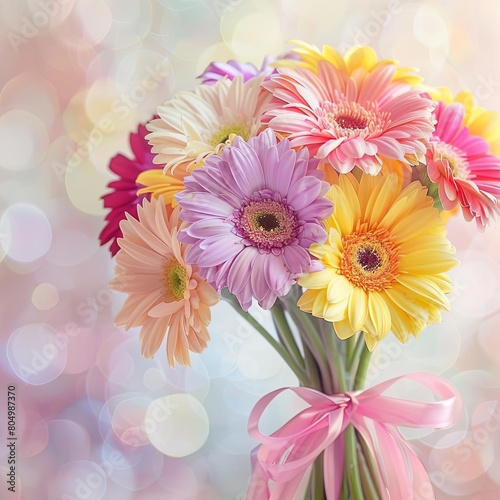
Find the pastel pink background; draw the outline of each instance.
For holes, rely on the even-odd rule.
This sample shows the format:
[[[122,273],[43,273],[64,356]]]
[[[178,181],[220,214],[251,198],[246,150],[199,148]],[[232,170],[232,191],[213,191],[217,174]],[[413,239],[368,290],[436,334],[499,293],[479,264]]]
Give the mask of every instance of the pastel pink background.
[[[104,213],[99,199],[109,181],[108,160],[119,151],[128,153],[128,135],[177,89],[192,89],[196,77],[211,60],[234,58],[259,64],[265,53],[278,54],[290,48],[284,41],[297,38],[320,45],[326,42],[342,50],[356,43],[371,44],[381,55],[418,68],[429,84],[471,89],[480,105],[500,111],[500,5],[497,1],[313,0],[29,0],[0,2],[0,284],[0,349],[1,498],[36,500],[87,499],[243,500],[250,473],[249,454],[254,444],[246,434],[246,418],[257,399],[270,390],[295,383],[293,375],[259,337],[221,304],[215,308],[210,349],[193,359],[193,369],[168,369],[162,349],[152,361],[141,358],[137,330],[126,333],[113,326],[113,318],[125,298],[106,289],[114,265],[106,249],[99,248],[97,240]],[[457,218],[449,224],[449,234],[462,263],[453,273],[452,312],[407,347],[387,338],[374,357],[369,384],[418,369],[440,374],[453,382],[465,398],[465,411],[459,425],[447,431],[407,431],[430,473],[438,499],[492,500],[500,497],[500,229],[493,225],[483,234]],[[18,492],[7,496],[5,432],[7,385],[17,386]],[[427,395],[409,387],[399,393],[423,398]],[[253,311],[263,321],[269,321],[263,311]]]

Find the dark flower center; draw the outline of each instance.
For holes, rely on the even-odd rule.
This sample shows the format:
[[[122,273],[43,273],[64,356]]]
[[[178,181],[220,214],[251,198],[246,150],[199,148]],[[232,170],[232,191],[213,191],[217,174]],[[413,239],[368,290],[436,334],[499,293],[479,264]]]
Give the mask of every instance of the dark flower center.
[[[379,111],[378,106],[376,102],[369,102],[364,105],[354,101],[350,101],[345,98],[335,103],[327,101],[323,102],[318,112],[320,127],[333,133],[336,138],[346,137],[351,138],[359,137],[368,138],[380,135],[390,123],[390,117],[388,113]]]
[[[261,249],[270,250],[274,248],[281,248],[287,245],[297,235],[298,225],[294,211],[288,207],[286,203],[270,199],[256,199],[246,203],[237,211],[233,215],[234,217],[233,221],[238,234],[245,240],[247,244]]]
[[[394,280],[398,274],[399,248],[393,241],[392,237],[388,230],[381,228],[367,232],[353,233],[342,237],[343,253],[340,264],[341,274],[347,278],[353,286],[360,288],[366,291],[379,291],[391,287]]]
[[[353,130],[358,129],[362,129],[366,128],[367,124],[367,120],[361,117],[345,116],[336,116],[335,120],[339,126],[345,129],[349,129]]]
[[[361,247],[357,253],[357,262],[365,271],[372,272],[376,271],[381,265],[382,261],[376,249],[368,247]]]
[[[272,231],[280,227],[280,223],[276,214],[274,213],[261,213],[257,215],[256,220],[257,225],[265,231]]]

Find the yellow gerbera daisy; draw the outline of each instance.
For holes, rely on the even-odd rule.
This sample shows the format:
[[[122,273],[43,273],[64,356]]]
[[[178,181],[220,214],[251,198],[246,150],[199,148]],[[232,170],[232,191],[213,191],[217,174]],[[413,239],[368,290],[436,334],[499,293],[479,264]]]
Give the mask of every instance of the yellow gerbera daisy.
[[[448,105],[454,102],[461,103],[464,107],[465,112],[463,124],[468,128],[471,134],[482,138],[488,142],[490,146],[490,153],[500,157],[500,112],[490,111],[480,106],[476,105],[473,94],[469,91],[461,91],[455,97],[449,88],[443,87],[434,88],[432,87],[425,87],[425,91],[428,92],[431,98],[436,101],[441,101]]]
[[[166,174],[160,169],[151,169],[143,172],[136,178],[136,183],[145,186],[138,190],[137,194],[142,194],[151,193],[153,197],[158,198],[162,195],[166,205],[176,206],[174,195],[176,194],[184,189],[184,178],[189,174],[186,172],[179,169],[175,170],[172,174]]]
[[[344,340],[361,330],[370,351],[391,331],[402,342],[406,342],[410,334],[416,337],[425,326],[441,320],[440,310],[450,307],[446,295],[451,289],[451,280],[444,274],[459,262],[453,257],[454,249],[446,238],[446,227],[425,188],[418,182],[413,182],[403,189],[398,189],[398,175],[372,176],[363,173],[359,182],[353,175],[339,175],[339,184],[331,187],[327,197],[335,203],[334,213],[325,223],[330,236],[325,244],[313,244],[309,251],[320,260],[325,269],[302,277],[298,284],[307,289],[297,304],[302,310],[332,322],[338,337]]]
[[[360,47],[353,47],[347,51],[343,57],[339,52],[330,46],[324,45],[321,52],[316,46],[308,44],[302,41],[292,40],[298,47],[292,50],[300,59],[298,62],[292,59],[284,59],[277,61],[274,65],[278,67],[283,66],[292,67],[296,65],[302,66],[317,74],[317,63],[322,60],[328,60],[335,68],[345,71],[349,77],[358,69],[363,68],[368,74],[383,65],[395,65],[395,70],[393,81],[408,84],[413,87],[421,83],[422,78],[415,74],[416,69],[408,67],[400,67],[397,61],[388,59],[379,61],[376,53],[374,49],[368,46]]]

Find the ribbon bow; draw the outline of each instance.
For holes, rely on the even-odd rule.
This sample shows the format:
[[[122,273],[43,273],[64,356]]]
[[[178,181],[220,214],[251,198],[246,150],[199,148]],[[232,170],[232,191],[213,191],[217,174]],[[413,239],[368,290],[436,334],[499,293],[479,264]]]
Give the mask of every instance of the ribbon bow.
[[[284,388],[271,392],[259,400],[250,415],[248,428],[251,436],[261,443],[254,451],[253,461],[254,469],[246,500],[292,499],[307,469],[324,450],[325,488],[329,500],[338,499],[342,485],[344,462],[344,430],[351,423],[364,439],[375,459],[378,471],[378,482],[383,500],[394,500],[419,498],[418,490],[425,487],[425,499],[434,498],[429,478],[421,462],[406,442],[396,426],[420,428],[445,428],[455,424],[461,409],[461,397],[450,384],[439,376],[426,373],[412,373],[383,382],[367,390],[328,395],[309,388]],[[259,431],[259,421],[266,408],[283,391],[292,391],[310,406],[293,417],[272,435],[265,435]],[[381,395],[397,382],[404,379],[412,380],[431,390],[442,401],[424,402],[398,399]],[[277,482],[271,494],[269,489],[269,479]]]

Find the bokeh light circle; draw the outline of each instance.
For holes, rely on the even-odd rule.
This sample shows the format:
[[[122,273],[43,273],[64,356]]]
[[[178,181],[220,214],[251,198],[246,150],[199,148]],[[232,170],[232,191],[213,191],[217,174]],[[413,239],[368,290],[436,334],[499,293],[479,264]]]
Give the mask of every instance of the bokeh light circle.
[[[59,294],[57,288],[53,284],[49,283],[41,283],[33,290],[32,297],[32,302],[35,307],[40,310],[48,310],[56,306],[59,301]]]
[[[54,479],[54,488],[60,496],[59,498],[83,498],[87,500],[101,500],[104,496],[106,492],[107,478],[107,474],[100,465],[93,461],[87,460],[78,460],[64,464],[58,471]]]
[[[267,343],[263,338],[258,335],[254,335],[246,340],[239,353],[237,365],[241,373],[246,377],[252,379],[265,379],[270,378],[277,374],[282,367],[283,362],[279,356]]]
[[[33,205],[25,203],[15,203],[7,208],[0,219],[0,244],[7,255],[12,259],[21,262],[32,262],[44,256],[50,247],[52,239],[52,232],[50,224],[45,214],[37,207]]]
[[[111,421],[113,429],[121,441],[131,446],[141,446],[147,444],[148,439],[144,429],[144,422],[147,410],[152,401],[151,397],[143,396],[133,396],[118,403],[113,413]]]
[[[148,407],[144,424],[146,432],[152,445],[165,455],[172,457],[183,457],[193,454],[203,446],[209,434],[209,425],[208,416],[202,404],[190,394],[173,394],[154,400]]]
[[[47,131],[45,124],[36,116],[23,110],[11,110],[0,116],[0,165],[6,169],[15,171],[31,169],[39,164],[46,152],[49,143]]]
[[[58,377],[64,369],[67,357],[66,339],[50,325],[40,323],[36,324],[28,324],[15,330],[10,336],[7,345],[7,357],[13,370],[20,379],[32,385],[39,385],[48,383]]]

